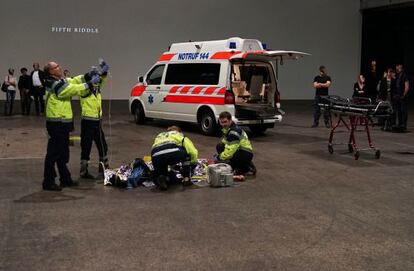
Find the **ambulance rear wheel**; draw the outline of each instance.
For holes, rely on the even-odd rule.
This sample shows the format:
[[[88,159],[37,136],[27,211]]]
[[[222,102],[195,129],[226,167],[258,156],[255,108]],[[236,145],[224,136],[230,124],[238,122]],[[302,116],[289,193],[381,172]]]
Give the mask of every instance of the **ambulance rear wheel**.
[[[145,113],[141,104],[139,103],[137,103],[134,107],[134,111],[133,109],[134,115],[134,120],[136,124],[144,124],[145,122]]]
[[[215,117],[212,111],[207,109],[202,111],[200,117],[199,122],[199,126],[202,133],[206,135],[214,135],[216,131],[217,125]]]

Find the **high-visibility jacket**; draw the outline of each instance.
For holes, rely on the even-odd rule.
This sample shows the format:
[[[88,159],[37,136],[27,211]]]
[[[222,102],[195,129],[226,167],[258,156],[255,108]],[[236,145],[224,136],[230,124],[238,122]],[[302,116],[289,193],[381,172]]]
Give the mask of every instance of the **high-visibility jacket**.
[[[100,90],[103,87],[106,80],[106,75],[105,77],[101,77],[101,81],[98,88],[96,92],[91,92],[86,95],[80,97],[81,110],[82,112],[81,113],[82,119],[95,120],[100,120],[102,116],[102,98]]]
[[[230,127],[226,129],[224,128],[222,129],[223,135],[221,142],[225,145],[225,149],[219,156],[220,160],[230,160],[233,156],[237,150],[244,150],[249,152],[253,152],[252,146],[245,131],[237,126],[235,123],[232,123]]]
[[[71,104],[71,97],[76,96],[83,96],[89,94],[89,88],[87,84],[83,75],[78,76],[73,78],[57,79],[50,77],[45,80],[46,94],[46,120],[56,122],[73,122],[73,116]]]
[[[152,146],[153,149],[160,146],[168,144],[174,144],[185,149],[187,153],[190,157],[191,163],[197,163],[198,155],[198,151],[195,147],[191,140],[187,137],[186,137],[181,133],[177,131],[166,131],[168,132],[163,132],[157,135]]]

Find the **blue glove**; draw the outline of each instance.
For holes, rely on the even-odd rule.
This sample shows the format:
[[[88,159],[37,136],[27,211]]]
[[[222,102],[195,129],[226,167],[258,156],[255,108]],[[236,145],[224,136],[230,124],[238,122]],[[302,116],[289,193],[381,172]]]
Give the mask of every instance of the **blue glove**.
[[[101,79],[99,75],[94,75],[90,81],[90,83],[94,84],[95,85],[100,83]]]
[[[109,66],[107,64],[104,60],[101,60],[99,65],[100,65],[102,75],[106,75],[107,74],[109,70]]]
[[[85,77],[87,78],[85,78],[87,81],[94,77],[94,76],[99,75],[99,73],[97,68],[98,67],[92,66],[91,70],[85,74]]]

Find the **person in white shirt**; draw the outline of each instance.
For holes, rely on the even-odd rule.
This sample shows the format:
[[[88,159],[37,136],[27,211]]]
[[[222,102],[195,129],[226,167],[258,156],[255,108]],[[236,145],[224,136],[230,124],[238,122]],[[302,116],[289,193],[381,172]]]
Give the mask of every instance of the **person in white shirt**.
[[[4,108],[4,113],[7,117],[7,115],[11,115],[13,110],[13,105],[16,93],[17,81],[15,77],[14,76],[14,69],[10,68],[8,70],[8,74],[5,78],[5,83],[8,87],[7,86],[6,96],[6,100]]]
[[[39,115],[44,113],[44,101],[43,97],[45,93],[45,90],[43,85],[44,79],[44,73],[39,67],[39,63],[34,63],[33,65],[33,69],[34,69],[31,74],[32,82],[32,94],[34,99],[36,114]]]

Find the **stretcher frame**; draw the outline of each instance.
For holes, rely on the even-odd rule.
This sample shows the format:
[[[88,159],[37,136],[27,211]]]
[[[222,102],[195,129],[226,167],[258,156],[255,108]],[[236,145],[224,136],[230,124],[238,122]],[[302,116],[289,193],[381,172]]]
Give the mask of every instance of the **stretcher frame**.
[[[368,151],[373,150],[376,159],[379,159],[381,155],[381,151],[374,144],[370,129],[374,126],[374,118],[381,117],[389,117],[392,113],[392,107],[390,103],[385,101],[381,101],[376,104],[372,104],[370,99],[364,98],[345,99],[338,96],[327,96],[322,98],[321,102],[318,104],[322,110],[328,111],[328,112],[332,119],[332,114],[336,116],[336,121],[331,121],[331,128],[328,143],[328,150],[331,155],[334,151],[333,145],[347,145],[349,153],[353,153],[355,160],[359,159],[361,151]],[[345,127],[349,134],[348,143],[334,143],[334,136],[337,129],[342,127]],[[367,136],[368,146],[367,148],[362,148],[357,144],[356,137],[356,132],[359,131],[358,127],[363,127]]]

